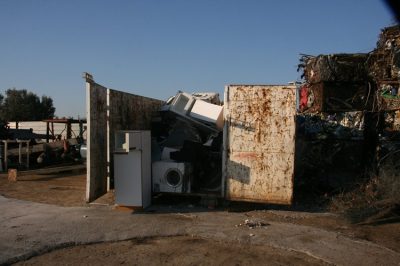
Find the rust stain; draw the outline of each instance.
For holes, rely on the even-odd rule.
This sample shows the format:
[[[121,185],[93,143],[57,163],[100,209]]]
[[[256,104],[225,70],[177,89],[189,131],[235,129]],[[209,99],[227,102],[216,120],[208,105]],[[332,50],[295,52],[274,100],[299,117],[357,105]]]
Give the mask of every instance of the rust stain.
[[[231,156],[234,157],[231,159],[253,159],[257,158],[257,153],[255,152],[237,152]]]
[[[292,170],[292,166],[286,166],[292,158],[288,154],[288,149],[293,143],[292,138],[286,136],[293,134],[294,130],[289,129],[294,125],[291,118],[295,112],[295,100],[293,88],[286,90],[268,86],[232,86],[230,97],[230,115],[253,130],[243,130],[243,127],[229,127],[229,139],[230,147],[236,151],[229,156],[235,163],[228,167],[227,197],[245,200],[267,202],[279,201],[287,203],[291,198],[292,180],[285,180]]]

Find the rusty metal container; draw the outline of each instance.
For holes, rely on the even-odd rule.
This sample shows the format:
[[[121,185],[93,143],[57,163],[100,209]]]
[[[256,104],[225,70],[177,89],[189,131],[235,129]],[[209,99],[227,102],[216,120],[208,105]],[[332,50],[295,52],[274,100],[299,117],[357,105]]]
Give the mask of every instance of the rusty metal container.
[[[296,86],[262,85],[230,85],[225,87],[224,108],[224,118],[225,122],[224,129],[223,152],[222,196],[229,200],[281,204],[292,204],[293,195],[295,144]]]

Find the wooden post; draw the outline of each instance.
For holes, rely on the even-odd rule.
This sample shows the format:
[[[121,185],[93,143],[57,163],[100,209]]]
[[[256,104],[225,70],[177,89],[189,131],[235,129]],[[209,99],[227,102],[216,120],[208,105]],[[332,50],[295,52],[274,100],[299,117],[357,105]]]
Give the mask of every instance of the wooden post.
[[[54,133],[54,124],[55,123],[51,122],[51,131],[53,136],[55,136]],[[57,140],[52,140],[55,141]]]
[[[71,125],[71,120],[68,120],[67,122],[67,126],[66,139],[70,139],[72,138]]]
[[[82,142],[83,140],[83,121],[81,120],[79,120],[79,136],[81,140]]]
[[[29,161],[30,153],[29,155],[30,149],[30,141],[29,139],[26,143],[27,160],[26,164],[27,168],[28,170],[29,168]]]
[[[3,140],[4,144],[4,163],[5,171],[8,171],[8,142],[7,140]]]

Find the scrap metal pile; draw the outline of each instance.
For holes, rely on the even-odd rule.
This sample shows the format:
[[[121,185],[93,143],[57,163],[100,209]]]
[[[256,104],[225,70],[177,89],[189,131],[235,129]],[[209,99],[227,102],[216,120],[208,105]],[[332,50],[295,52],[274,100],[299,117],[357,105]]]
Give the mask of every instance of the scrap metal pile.
[[[299,65],[304,83],[299,87],[298,118],[298,138],[297,169],[302,169],[301,177],[331,183],[349,176],[354,178],[363,176],[366,167],[386,155],[375,151],[383,151],[381,143],[389,141],[400,140],[400,92],[399,88],[400,74],[400,26],[396,25],[382,30],[375,50],[364,54],[335,54],[314,56],[306,55],[301,56]],[[326,173],[337,172],[333,177]],[[352,183],[349,179],[342,182]]]
[[[396,110],[400,109],[399,79],[400,79],[400,27],[397,25],[382,30],[380,37],[377,43],[377,48],[369,53],[363,54],[337,54],[313,56],[307,55],[303,55],[300,59],[299,70],[303,71],[302,77],[306,80],[300,90],[300,108],[301,112],[329,112],[352,111],[371,111],[375,112],[380,111]]]
[[[300,88],[300,110],[303,112],[333,112],[362,110],[368,107],[371,101],[371,91],[373,88],[369,78],[366,63],[369,57],[369,54],[335,54],[331,55],[325,55],[313,56],[303,55],[300,62],[299,68],[303,69],[303,76],[307,82]]]
[[[157,117],[154,120],[152,125],[153,187],[153,192],[198,193],[219,192],[221,188],[222,144],[223,114],[223,107],[220,101],[218,93],[195,93],[191,94],[182,92],[178,92],[175,96],[167,100],[164,106],[162,106]],[[174,168],[179,170],[179,173],[174,176],[164,178],[164,173],[156,173],[164,168]],[[168,182],[168,186],[162,185],[165,180]],[[166,171],[166,175],[173,172]],[[160,176],[159,181],[156,176]]]

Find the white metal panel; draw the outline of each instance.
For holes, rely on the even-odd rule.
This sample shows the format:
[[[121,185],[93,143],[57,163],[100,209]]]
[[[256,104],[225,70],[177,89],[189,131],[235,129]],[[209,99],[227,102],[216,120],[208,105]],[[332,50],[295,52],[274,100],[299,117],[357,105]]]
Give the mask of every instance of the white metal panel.
[[[221,106],[205,102],[205,101],[200,100],[196,100],[190,112],[190,116],[194,118],[202,120],[206,122],[214,124],[217,128],[222,130],[223,124],[223,106]]]
[[[114,156],[114,179],[115,185],[116,203],[121,205],[139,207],[145,208],[151,204],[151,136],[150,131],[118,131],[115,135],[116,138],[115,143],[117,151],[120,150],[124,151],[124,152],[116,152]],[[119,149],[122,142],[129,143],[129,146],[136,149]]]
[[[226,183],[226,199],[283,204],[291,204],[293,193],[294,157],[295,141],[296,87],[290,86],[236,85],[226,87],[225,96],[224,115],[226,119],[224,133],[224,154],[223,179]]]
[[[140,150],[136,150],[126,153],[118,153],[114,154],[114,173],[115,195],[115,202],[120,205],[129,206],[139,207],[143,206],[142,193],[142,154]]]
[[[151,170],[152,166],[151,157],[151,132],[149,131],[141,131],[141,138],[142,160],[142,197],[143,207],[145,208],[151,204],[152,181]]]

